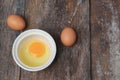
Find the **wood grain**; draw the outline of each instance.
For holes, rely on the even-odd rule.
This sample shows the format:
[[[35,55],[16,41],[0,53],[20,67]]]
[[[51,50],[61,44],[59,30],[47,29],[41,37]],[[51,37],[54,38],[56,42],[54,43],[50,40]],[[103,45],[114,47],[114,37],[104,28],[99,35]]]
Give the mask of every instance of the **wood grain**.
[[[95,80],[119,80],[120,78],[120,22],[119,24],[120,20],[120,1],[118,0],[101,0],[91,0],[91,33],[91,45],[92,63],[92,79]]]
[[[30,1],[25,1],[27,2],[25,8],[25,16],[27,20],[28,25],[27,29],[31,29],[36,28],[44,30],[48,32],[52,35],[55,40],[57,44],[57,54],[56,58],[50,67],[42,71],[36,72],[33,73],[22,70],[21,71],[21,79],[19,80],[36,80],[40,79],[49,80],[90,80],[90,53],[89,49],[90,45],[90,40],[89,21],[89,0],[83,1],[85,2],[74,0],[75,1],[71,0],[28,0]],[[61,30],[66,26],[70,26],[74,28],[77,33],[78,38],[76,44],[72,47],[64,47],[61,42],[60,40],[60,36]]]
[[[12,47],[12,44],[14,40],[20,32],[21,31],[14,31],[9,28],[6,23],[6,19],[8,15],[13,14],[15,13],[20,15],[24,15],[24,0],[0,0],[0,80],[19,80],[20,70],[20,69],[15,63],[13,60],[11,51]]]
[[[0,16],[1,14],[0,18],[0,38],[1,36],[0,43],[0,80],[91,80],[90,73],[90,34],[89,15],[89,0],[0,0]],[[33,29],[40,29],[44,30],[48,32],[52,35],[56,42],[57,46],[57,53],[56,57],[54,61],[47,69],[37,72],[29,72],[22,69],[17,66],[12,57],[11,48],[12,50],[12,44],[14,40],[22,31],[14,31],[9,28],[6,23],[7,16],[11,14],[18,14],[24,17],[27,23],[27,28],[24,30]],[[60,34],[62,30],[65,26],[70,26],[76,31],[77,35],[77,40],[75,45],[71,47],[64,47],[61,42],[60,39]]]

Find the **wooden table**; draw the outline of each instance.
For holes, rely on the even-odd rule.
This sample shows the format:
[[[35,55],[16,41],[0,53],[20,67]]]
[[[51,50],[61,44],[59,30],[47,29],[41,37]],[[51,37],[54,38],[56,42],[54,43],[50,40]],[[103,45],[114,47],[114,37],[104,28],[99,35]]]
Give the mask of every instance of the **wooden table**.
[[[0,0],[0,80],[120,80],[120,0]],[[41,29],[46,31],[50,33],[54,38],[57,44],[57,55],[54,61],[47,69],[37,72],[29,72],[24,70],[17,66],[12,57],[12,55],[11,51],[13,42],[18,35],[24,31],[16,31],[12,30],[7,26],[6,21],[7,17],[11,14],[18,14],[24,17],[27,23],[27,28],[24,30],[33,29]],[[61,42],[60,39],[60,34],[62,30],[65,26],[70,26],[74,28],[77,34],[77,41],[75,45],[71,47],[64,47]]]

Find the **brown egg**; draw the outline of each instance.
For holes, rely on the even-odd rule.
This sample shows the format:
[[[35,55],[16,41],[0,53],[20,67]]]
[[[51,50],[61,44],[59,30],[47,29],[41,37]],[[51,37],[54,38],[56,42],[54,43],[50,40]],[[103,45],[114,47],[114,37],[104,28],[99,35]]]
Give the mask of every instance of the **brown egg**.
[[[8,26],[12,29],[15,30],[23,30],[25,27],[25,21],[21,16],[13,14],[13,15],[8,16],[7,21]]]
[[[61,33],[61,40],[63,44],[63,45],[67,46],[71,46],[75,43],[76,39],[76,33],[72,28],[68,27],[66,27],[66,29],[65,27]]]

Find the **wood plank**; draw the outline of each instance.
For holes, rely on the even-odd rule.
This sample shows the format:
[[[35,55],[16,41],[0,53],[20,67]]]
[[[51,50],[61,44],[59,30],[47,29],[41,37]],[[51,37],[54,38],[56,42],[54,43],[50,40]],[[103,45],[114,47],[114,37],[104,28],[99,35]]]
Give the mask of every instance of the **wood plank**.
[[[90,45],[90,40],[89,21],[89,0],[84,0],[86,1],[80,0],[26,0],[25,12],[25,16],[27,20],[28,25],[27,29],[36,28],[42,29],[49,32],[54,38],[57,44],[58,49],[57,50],[57,54],[56,58],[52,64],[47,69],[37,72],[29,72],[21,69],[21,76],[20,80],[37,80],[41,79],[48,80],[90,80],[90,49],[89,51]],[[77,33],[78,38],[76,44],[72,47],[64,47],[61,43],[60,39],[60,35],[61,31],[65,26],[72,26],[75,30]]]
[[[24,15],[24,0],[0,0],[0,80],[19,80],[20,69],[15,63],[12,57],[11,48],[12,50],[12,44],[14,40],[20,32],[11,30],[7,25],[6,22],[7,16],[14,13],[22,15]]]
[[[91,15],[91,45],[92,63],[92,76],[93,80],[119,80],[120,78],[120,22],[119,24],[120,20],[120,0],[91,0],[91,10],[92,8]]]

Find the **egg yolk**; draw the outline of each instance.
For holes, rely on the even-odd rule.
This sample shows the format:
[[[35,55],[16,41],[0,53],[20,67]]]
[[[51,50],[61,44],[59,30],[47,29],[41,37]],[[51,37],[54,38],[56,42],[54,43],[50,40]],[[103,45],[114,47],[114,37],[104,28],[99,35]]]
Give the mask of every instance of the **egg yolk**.
[[[42,42],[34,42],[30,45],[29,50],[30,54],[35,57],[42,57],[40,56],[44,55],[45,51],[45,44]]]

